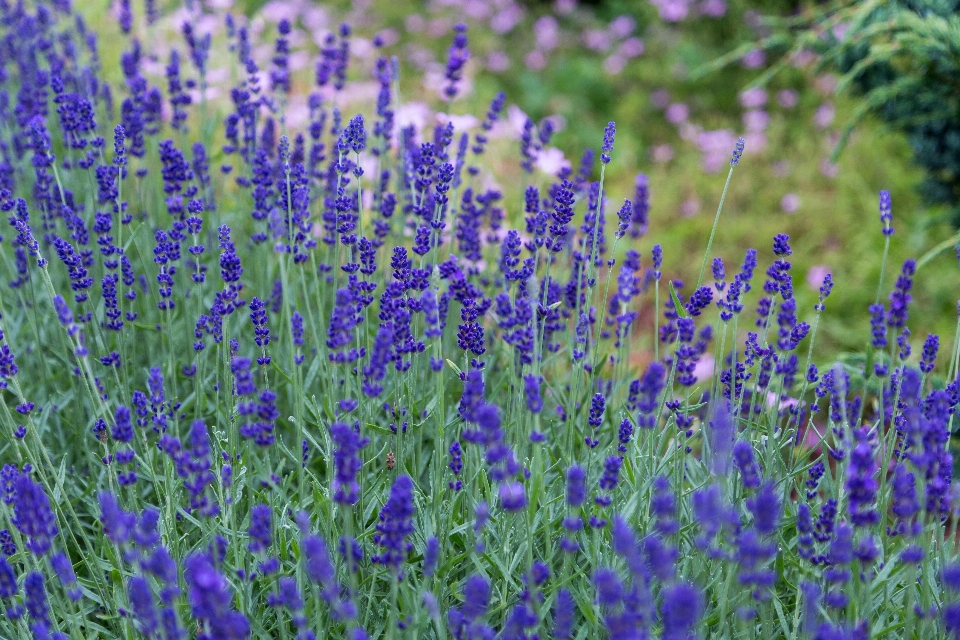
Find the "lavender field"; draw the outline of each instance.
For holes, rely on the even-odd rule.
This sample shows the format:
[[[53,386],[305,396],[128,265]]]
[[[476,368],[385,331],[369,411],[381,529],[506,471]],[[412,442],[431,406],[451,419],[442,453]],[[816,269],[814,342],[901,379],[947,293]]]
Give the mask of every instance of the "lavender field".
[[[960,638],[960,566],[951,438],[960,397],[955,228],[915,195],[906,144],[868,120],[847,139],[832,122],[856,108],[852,98],[822,99],[835,76],[810,71],[809,85],[738,86],[685,99],[687,67],[648,92],[640,80],[674,55],[704,58],[706,84],[770,66],[764,48],[730,44],[726,63],[709,66],[710,44],[694,55],[683,44],[703,30],[743,23],[763,37],[766,23],[737,1],[656,0],[643,5],[489,2],[309,4],[294,1],[235,7],[230,1],[93,6],[0,0],[0,208],[9,223],[0,240],[0,480],[0,638],[364,638],[457,640],[762,638],[771,639]],[[728,128],[727,101],[744,114]],[[798,79],[809,62],[791,57]]]

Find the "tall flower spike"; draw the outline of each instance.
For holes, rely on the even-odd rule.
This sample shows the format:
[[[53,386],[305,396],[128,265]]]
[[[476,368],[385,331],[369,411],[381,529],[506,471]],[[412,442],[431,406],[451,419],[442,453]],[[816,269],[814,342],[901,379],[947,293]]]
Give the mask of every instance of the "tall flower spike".
[[[894,229],[892,225],[892,204],[889,190],[881,190],[879,193],[879,207],[880,221],[883,226],[882,232],[884,236],[888,237],[894,235]]]
[[[607,164],[612,160],[610,155],[613,151],[615,138],[616,128],[615,122],[609,122],[604,131],[603,143],[600,157],[602,164]]]
[[[745,143],[745,139],[741,136],[737,141],[730,163],[731,166],[736,166],[739,162],[741,157],[744,150]]]
[[[412,479],[404,474],[396,478],[391,488],[388,500],[380,512],[374,542],[382,548],[381,553],[370,558],[375,563],[385,565],[398,579],[402,579],[402,565],[407,555],[413,548],[413,544],[408,539],[414,532],[413,516],[415,511]]]
[[[459,23],[454,27],[455,33],[453,42],[448,52],[448,59],[445,74],[448,83],[444,90],[445,97],[449,100],[453,100],[459,92],[459,84],[462,79],[464,67],[469,59],[470,55],[468,48],[467,28],[465,24]]]

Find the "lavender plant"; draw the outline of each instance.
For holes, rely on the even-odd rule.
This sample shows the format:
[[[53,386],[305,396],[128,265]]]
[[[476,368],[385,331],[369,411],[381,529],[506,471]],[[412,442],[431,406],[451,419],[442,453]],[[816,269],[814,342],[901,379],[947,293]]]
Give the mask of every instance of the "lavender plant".
[[[478,133],[458,126],[453,112],[470,54],[467,27],[456,28],[445,76],[446,116],[434,129],[398,125],[398,64],[377,46],[375,107],[353,116],[340,110],[351,74],[349,25],[325,37],[310,80],[294,69],[294,24],[280,21],[270,70],[256,67],[250,26],[228,15],[226,44],[189,22],[181,29],[191,67],[170,56],[166,91],[145,79],[146,53],[137,39],[159,16],[152,4],[143,17],[123,3],[123,88],[102,79],[96,38],[66,3],[2,5],[5,56],[0,71],[0,205],[12,229],[0,246],[8,286],[0,293],[1,499],[0,632],[4,637],[309,638],[796,638],[937,637],[960,634],[960,573],[949,439],[958,398],[959,338],[939,364],[940,338],[931,334],[912,356],[909,314],[916,264],[905,263],[885,305],[877,295],[863,363],[846,367],[813,348],[834,280],[825,277],[816,307],[800,310],[793,293],[790,238],[777,234],[770,251],[750,249],[732,279],[708,242],[694,287],[663,275],[688,256],[657,243],[644,265],[649,185],[641,175],[609,235],[605,167],[617,160],[615,123],[603,132],[598,176],[590,150],[577,173],[563,167],[549,182],[524,168],[552,131],[528,122],[511,160],[492,161],[488,144],[507,97],[495,94]],[[223,44],[234,59],[231,102],[206,100],[210,57]],[[310,82],[309,125],[300,130],[288,120],[291,95]],[[876,241],[892,242],[892,196],[882,192]],[[510,194],[495,185],[500,170],[519,175],[523,187]],[[728,185],[745,149],[742,138],[731,151]],[[761,257],[769,262],[762,287],[753,281]]]

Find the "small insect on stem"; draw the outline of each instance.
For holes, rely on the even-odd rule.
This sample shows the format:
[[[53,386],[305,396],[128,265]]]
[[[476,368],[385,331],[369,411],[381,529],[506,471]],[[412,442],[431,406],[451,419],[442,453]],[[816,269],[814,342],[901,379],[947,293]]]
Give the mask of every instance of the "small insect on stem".
[[[395,467],[396,463],[394,452],[390,451],[387,455],[386,460],[386,466],[389,471],[393,471]]]

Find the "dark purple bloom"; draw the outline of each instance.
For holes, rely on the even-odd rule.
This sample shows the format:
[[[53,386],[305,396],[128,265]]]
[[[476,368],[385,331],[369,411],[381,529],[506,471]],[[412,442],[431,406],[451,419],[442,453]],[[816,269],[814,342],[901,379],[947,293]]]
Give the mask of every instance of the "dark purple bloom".
[[[531,374],[524,377],[524,389],[528,409],[533,413],[539,413],[543,407],[543,401],[540,388],[544,377]]]
[[[921,361],[919,365],[920,370],[924,373],[929,373],[934,369],[937,353],[939,349],[939,335],[929,333],[924,343]]]
[[[870,444],[868,428],[864,427],[854,430],[856,444],[850,454],[846,481],[847,497],[849,501],[849,515],[851,523],[856,527],[868,527],[879,522],[880,516],[877,510],[876,499],[878,483],[875,477],[877,473],[877,466],[873,449]]]
[[[586,498],[586,471],[581,467],[577,465],[572,465],[567,469],[566,476],[566,498],[567,504],[573,507],[578,507],[583,504]]]
[[[45,555],[51,548],[52,540],[57,534],[56,517],[50,506],[50,502],[42,487],[33,481],[27,473],[21,473],[13,483],[13,515],[12,522],[16,527],[27,539],[25,545],[29,551],[37,555]]]
[[[781,501],[774,484],[768,481],[752,496],[747,498],[746,503],[748,509],[753,516],[753,527],[762,535],[772,535],[778,527],[781,513]]]
[[[359,485],[355,478],[362,465],[360,451],[369,443],[369,439],[361,437],[359,433],[352,427],[344,423],[336,422],[330,427],[332,439],[337,448],[334,452],[334,462],[336,470],[332,488],[334,495],[334,500],[342,505],[352,505],[356,503],[359,497]]]
[[[452,100],[457,94],[459,90],[458,85],[462,78],[463,69],[470,56],[468,48],[467,28],[465,24],[459,23],[454,27],[455,33],[453,43],[449,49],[445,75],[448,83],[444,90],[444,94],[448,100]]]
[[[883,226],[882,233],[888,237],[894,234],[894,229],[892,225],[892,206],[890,192],[887,190],[881,190],[879,193],[879,207],[880,221]]]
[[[413,548],[413,544],[408,539],[414,532],[413,518],[415,509],[413,492],[414,488],[412,479],[405,475],[400,475],[394,480],[388,499],[379,514],[379,522],[376,526],[377,533],[373,535],[374,542],[382,548],[382,553],[371,557],[372,562],[385,565],[398,579],[402,577],[401,567],[407,555]]]
[[[739,439],[734,445],[733,450],[733,457],[734,465],[740,472],[744,488],[753,489],[760,487],[760,470],[759,466],[756,462],[753,448],[750,443]]]
[[[699,590],[691,584],[679,583],[664,588],[662,592],[662,600],[661,615],[663,627],[662,640],[685,640],[690,637],[697,625],[703,610],[702,596]]]
[[[271,532],[272,526],[272,510],[270,506],[265,504],[254,505],[250,513],[251,518],[248,532],[250,537],[250,541],[247,547],[252,553],[262,553],[266,552],[270,545],[272,536]]]
[[[188,556],[184,563],[184,575],[188,588],[188,593],[192,616],[206,623],[208,629],[216,629],[216,637],[226,640],[249,638],[250,626],[246,618],[232,608],[233,597],[226,578],[217,571],[212,557],[204,552]]]
[[[609,122],[604,131],[604,135],[600,158],[602,163],[605,164],[609,163],[611,159],[610,155],[613,151],[616,130],[614,122]]]
[[[744,148],[745,144],[745,140],[742,136],[737,141],[730,163],[731,166],[736,166],[741,158]]]
[[[505,511],[512,512],[520,511],[525,508],[527,503],[524,486],[521,482],[513,481],[501,482],[499,489],[499,494],[501,506]]]
[[[102,492],[99,497],[101,512],[101,521],[105,535],[115,544],[122,545],[128,542],[136,525],[136,515],[122,510],[119,505],[115,494],[111,492]]]
[[[887,325],[893,329],[900,329],[905,327],[908,316],[908,306],[912,299],[909,292],[912,287],[916,264],[915,260],[910,259],[904,262],[901,273],[897,280],[894,290],[890,293],[890,307],[886,317]]]

